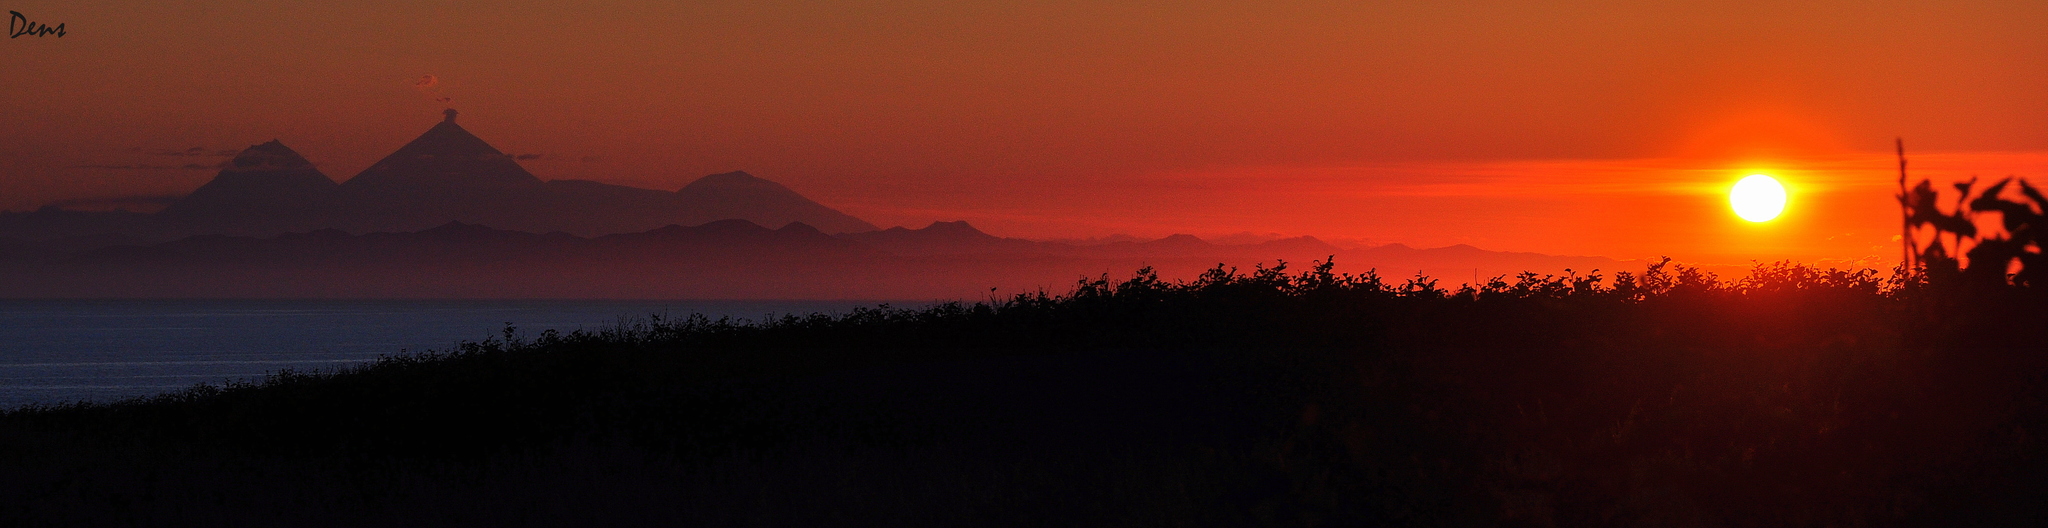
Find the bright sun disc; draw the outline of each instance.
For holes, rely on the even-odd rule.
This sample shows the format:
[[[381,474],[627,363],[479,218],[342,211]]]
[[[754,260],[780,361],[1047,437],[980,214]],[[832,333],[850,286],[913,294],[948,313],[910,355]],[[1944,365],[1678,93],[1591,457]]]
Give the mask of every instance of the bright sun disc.
[[[1758,174],[1748,176],[1737,182],[1730,192],[1729,200],[1736,215],[1751,222],[1764,222],[1774,219],[1783,211],[1787,198],[1786,190],[1777,180],[1765,175]]]

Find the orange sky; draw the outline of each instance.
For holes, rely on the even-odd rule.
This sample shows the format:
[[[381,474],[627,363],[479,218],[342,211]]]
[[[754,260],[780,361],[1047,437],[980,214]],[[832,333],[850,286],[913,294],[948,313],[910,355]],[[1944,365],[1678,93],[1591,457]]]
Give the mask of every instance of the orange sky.
[[[1729,262],[1788,257],[1806,260],[1892,257],[1889,141],[1904,135],[1923,176],[2048,175],[2048,3],[1872,2],[1381,2],[1152,2],[752,1],[564,3],[354,2],[324,6],[261,2],[120,3],[31,0],[8,5],[37,23],[66,24],[67,36],[4,39],[0,56],[0,209],[181,195],[207,180],[212,171],[176,168],[220,158],[170,155],[197,146],[203,155],[279,138],[343,180],[439,121],[440,96],[462,111],[464,126],[510,153],[541,155],[522,163],[544,179],[578,178],[671,189],[701,175],[743,168],[884,226],[964,218],[995,234],[1036,238],[1253,232],[1630,258],[1660,255]],[[1718,193],[1742,174],[1780,173],[1794,192],[1785,220],[1759,226],[1735,220]],[[429,73],[441,81],[430,94],[413,84]]]

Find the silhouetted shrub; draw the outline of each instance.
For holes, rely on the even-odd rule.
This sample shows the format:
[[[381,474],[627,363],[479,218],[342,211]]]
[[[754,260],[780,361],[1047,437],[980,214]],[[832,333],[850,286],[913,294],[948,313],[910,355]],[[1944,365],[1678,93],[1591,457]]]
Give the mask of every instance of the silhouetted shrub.
[[[1942,210],[1930,181],[1923,180],[1909,190],[1903,187],[1905,179],[1902,171],[1899,199],[1905,219],[1905,239],[1916,259],[1913,265],[1935,283],[1969,284],[1977,287],[2013,285],[2048,285],[2048,222],[2048,198],[2023,179],[2007,177],[1973,194],[1976,178],[1954,184],[1957,196],[1951,212]],[[1987,213],[1998,214],[2003,233],[1980,233],[1976,218]],[[1926,245],[1918,245],[1914,229],[1932,228],[1934,237]],[[1964,267],[1957,255],[1967,244],[1969,265]]]

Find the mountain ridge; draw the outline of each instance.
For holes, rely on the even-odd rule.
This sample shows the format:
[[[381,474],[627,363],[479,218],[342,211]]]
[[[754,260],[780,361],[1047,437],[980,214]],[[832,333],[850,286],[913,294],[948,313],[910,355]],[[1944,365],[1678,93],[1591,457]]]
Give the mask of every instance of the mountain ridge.
[[[799,221],[831,234],[875,230],[875,225],[815,201],[779,183],[738,171],[703,176],[672,192],[584,180],[541,180],[500,150],[458,125],[451,109],[444,120],[346,181],[337,183],[296,152],[275,139],[240,151],[209,182],[155,214],[40,210],[34,213],[0,213],[0,237],[37,240],[100,234],[118,234],[162,242],[199,234],[266,236],[328,228],[355,233],[419,231],[455,221],[540,233],[559,231],[588,236],[643,231],[671,224],[690,225],[735,218],[775,226]]]

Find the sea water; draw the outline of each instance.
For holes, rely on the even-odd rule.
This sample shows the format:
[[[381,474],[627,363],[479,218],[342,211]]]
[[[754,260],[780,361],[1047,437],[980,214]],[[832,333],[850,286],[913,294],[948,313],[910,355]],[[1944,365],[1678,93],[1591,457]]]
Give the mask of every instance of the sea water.
[[[714,319],[724,316],[753,320],[785,314],[842,313],[881,302],[843,301],[620,301],[474,300],[452,301],[267,300],[0,300],[0,409],[78,401],[107,402],[232,381],[253,381],[288,368],[300,372],[333,370],[372,361],[380,356],[448,349],[461,342],[500,337],[509,325],[527,339],[549,330],[597,329],[657,314],[676,318],[698,312]],[[916,307],[927,303],[896,301],[894,307]]]

